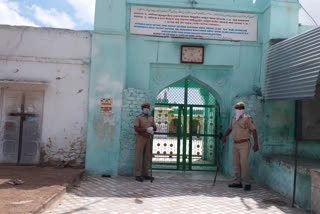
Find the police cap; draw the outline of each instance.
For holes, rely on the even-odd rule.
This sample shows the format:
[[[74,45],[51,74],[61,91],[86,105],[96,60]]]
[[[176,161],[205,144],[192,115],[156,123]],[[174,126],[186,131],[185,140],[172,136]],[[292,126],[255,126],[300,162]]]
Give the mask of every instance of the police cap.
[[[244,109],[245,107],[245,106],[244,102],[240,102],[238,103],[233,107],[236,109]]]
[[[146,102],[142,104],[141,103],[141,108],[144,107],[150,107],[150,103]]]

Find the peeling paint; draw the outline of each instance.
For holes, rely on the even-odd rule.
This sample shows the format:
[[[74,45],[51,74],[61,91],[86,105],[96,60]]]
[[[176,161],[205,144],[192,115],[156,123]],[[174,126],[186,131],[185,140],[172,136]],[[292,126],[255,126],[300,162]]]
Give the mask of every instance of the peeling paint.
[[[44,148],[42,148],[41,152],[41,156],[42,164],[55,165],[59,165],[62,163],[70,165],[76,165],[83,164],[84,162],[85,154],[85,150],[86,144],[83,138],[84,137],[78,137],[71,141],[68,142],[70,143],[62,148],[60,148],[58,143],[50,138],[48,138],[48,142]]]
[[[75,165],[84,164],[86,143],[86,131],[87,121],[87,107],[88,97],[89,71],[90,67],[88,65],[91,54],[91,39],[90,32],[86,31],[77,31],[47,28],[20,27],[12,26],[0,26],[0,62],[1,66],[0,79],[10,81],[10,88],[15,88],[22,87],[22,90],[39,90],[39,86],[20,86],[14,82],[22,80],[26,82],[41,83],[45,89],[44,106],[40,144],[39,160],[42,164],[46,164],[63,162],[71,162]],[[2,159],[0,151],[0,161]],[[10,42],[9,46],[5,45]]]

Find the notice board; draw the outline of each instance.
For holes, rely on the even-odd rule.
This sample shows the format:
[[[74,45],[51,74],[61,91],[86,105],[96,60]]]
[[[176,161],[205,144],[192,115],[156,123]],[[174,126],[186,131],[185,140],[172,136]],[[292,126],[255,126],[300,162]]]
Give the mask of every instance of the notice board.
[[[153,36],[182,38],[220,40],[241,41],[257,41],[258,27],[258,20],[256,14],[246,13],[242,13],[224,12],[207,10],[191,9],[163,8],[139,6],[131,6],[130,25],[130,34]]]

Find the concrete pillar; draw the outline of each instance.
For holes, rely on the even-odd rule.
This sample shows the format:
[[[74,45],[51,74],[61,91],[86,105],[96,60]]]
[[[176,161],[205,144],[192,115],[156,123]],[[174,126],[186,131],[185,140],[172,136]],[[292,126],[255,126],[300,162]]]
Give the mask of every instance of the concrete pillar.
[[[299,12],[300,6],[298,1],[294,0],[272,0],[270,4],[271,11],[270,16],[270,30],[269,35],[270,39],[281,38],[289,38],[294,36],[298,34]]]
[[[86,159],[86,171],[91,174],[104,174],[118,175],[118,167],[120,147],[120,140],[122,96],[122,91],[125,87],[126,67],[126,31],[125,27],[126,19],[126,0],[105,0],[96,2],[95,27],[92,40],[92,59],[90,79],[89,100],[88,129]],[[104,116],[100,114],[100,98],[112,98],[112,113],[108,116]]]
[[[261,66],[261,74],[256,76],[260,78],[260,86],[254,86],[259,88],[263,91],[264,90],[265,72],[267,52],[269,48],[271,39],[283,39],[290,38],[297,35],[299,32],[299,25],[298,27],[299,19],[299,13],[300,5],[298,1],[294,0],[269,0],[265,5],[265,10],[263,16],[262,23],[263,23],[261,32],[263,32],[262,39],[263,46]],[[259,81],[257,78],[256,81]]]

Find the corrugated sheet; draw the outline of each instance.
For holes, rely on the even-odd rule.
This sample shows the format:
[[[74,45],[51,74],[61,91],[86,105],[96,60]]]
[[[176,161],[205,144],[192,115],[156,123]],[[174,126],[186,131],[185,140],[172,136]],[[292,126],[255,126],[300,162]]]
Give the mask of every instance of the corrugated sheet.
[[[319,27],[305,33],[278,43],[272,46],[271,47],[268,52],[266,70],[265,86],[264,95],[266,100],[277,99],[293,99],[297,100],[315,97],[315,91],[320,69],[320,27]]]

